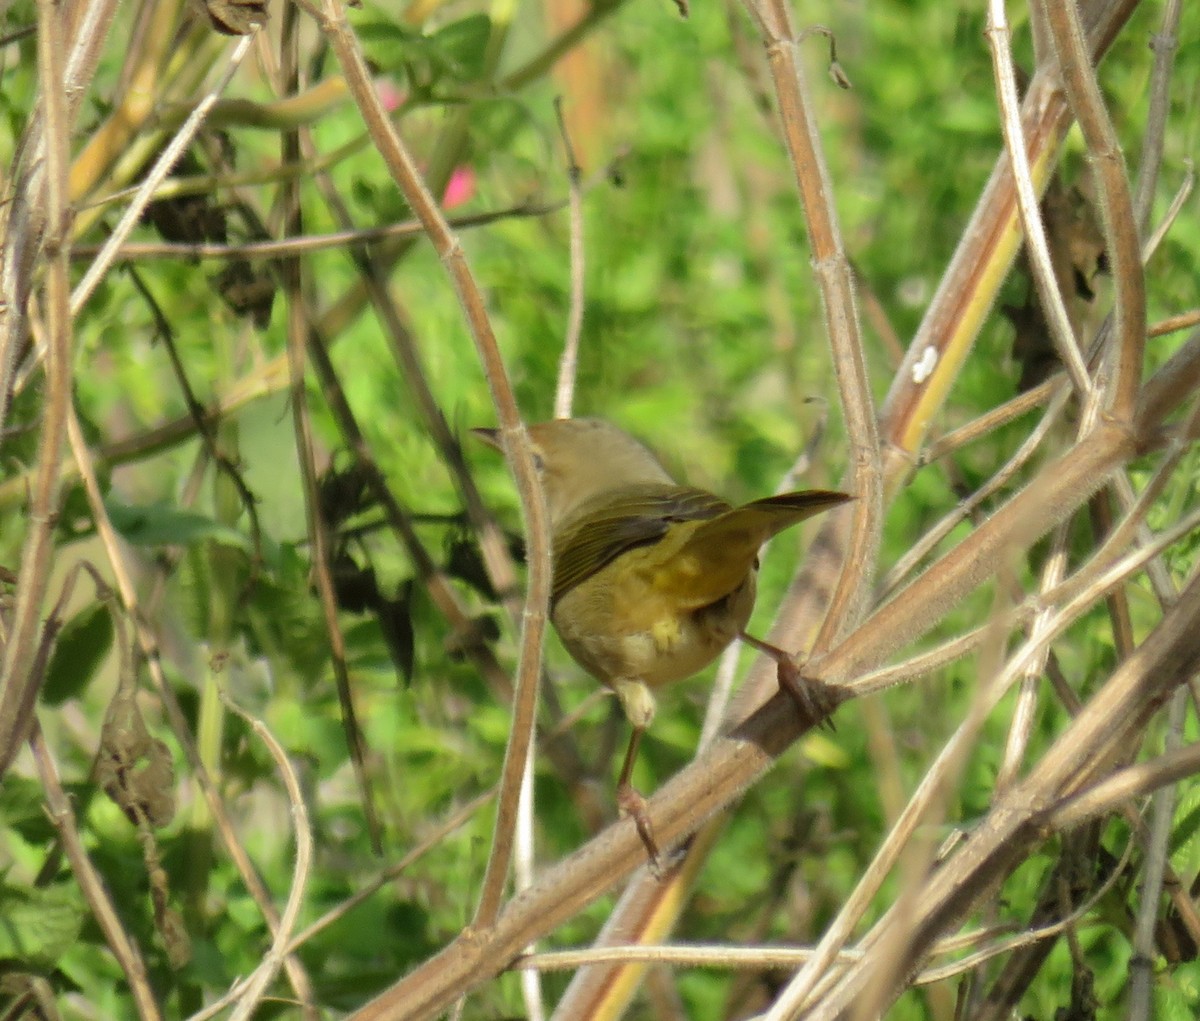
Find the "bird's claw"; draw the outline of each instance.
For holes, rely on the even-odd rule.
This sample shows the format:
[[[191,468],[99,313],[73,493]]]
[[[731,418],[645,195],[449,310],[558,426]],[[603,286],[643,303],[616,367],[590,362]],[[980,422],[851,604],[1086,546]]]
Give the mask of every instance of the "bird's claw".
[[[789,695],[800,712],[807,720],[834,728],[832,714],[846,697],[842,689],[815,678],[805,676],[800,663],[791,656],[777,660],[777,678],[780,689]]]
[[[617,806],[621,813],[634,821],[638,834],[647,852],[650,869],[657,879],[662,877],[662,867],[658,847],[654,837],[645,797],[628,783],[623,783],[618,786],[616,794]]]

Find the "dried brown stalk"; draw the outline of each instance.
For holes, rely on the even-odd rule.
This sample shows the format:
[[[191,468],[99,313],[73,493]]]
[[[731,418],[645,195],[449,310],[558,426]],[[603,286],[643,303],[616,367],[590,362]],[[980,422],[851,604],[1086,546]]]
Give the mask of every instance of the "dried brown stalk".
[[[126,977],[139,1017],[146,1021],[159,1021],[162,1015],[151,988],[145,963],[139,948],[126,931],[99,873],[91,862],[76,825],[70,801],[62,787],[55,764],[40,729],[36,722],[30,740],[51,819],[57,829],[74,875],[95,918]]]
[[[458,242],[423,179],[416,163],[383,110],[360,50],[338,0],[324,0],[323,26],[378,150],[446,266],[480,356],[500,425],[500,434],[514,474],[526,528],[529,571],[512,727],[504,762],[493,847],[474,924],[483,930],[491,927],[497,915],[508,874],[520,781],[533,733],[542,648],[548,616],[551,575],[548,522],[527,437],[480,292]]]
[[[12,619],[0,662],[0,778],[4,775],[29,731],[40,678],[31,668],[37,653],[42,603],[48,585],[54,544],[53,527],[59,504],[60,470],[71,400],[72,320],[69,309],[69,241],[67,183],[70,125],[62,60],[65,50],[61,8],[48,0],[38,3],[38,58],[45,155],[45,201],[43,224],[47,266],[44,293],[47,380],[37,458],[37,476],[30,496],[29,527],[23,546]],[[0,379],[5,394],[0,401],[7,400],[7,379]]]

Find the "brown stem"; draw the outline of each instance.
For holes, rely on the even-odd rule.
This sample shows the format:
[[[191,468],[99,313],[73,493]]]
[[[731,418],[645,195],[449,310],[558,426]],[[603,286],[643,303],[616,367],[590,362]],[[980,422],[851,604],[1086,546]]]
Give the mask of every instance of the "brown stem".
[[[144,959],[137,945],[126,931],[99,873],[90,859],[78,830],[69,799],[62,787],[58,772],[39,725],[35,722],[30,741],[51,820],[55,826],[75,877],[96,921],[127,979],[138,1014],[145,1021],[158,1021],[162,1016],[150,985]]]
[[[11,202],[4,203],[0,247],[0,426],[2,433],[7,417],[12,389],[12,378],[20,351],[27,338],[26,310],[33,283],[35,266],[42,249],[46,219],[47,160],[44,115],[39,113],[33,119],[20,147],[27,159],[15,178]],[[75,19],[76,26],[59,85],[69,115],[73,115],[84,95],[95,70],[117,7],[116,0],[92,0],[83,7],[82,16]],[[61,56],[66,41],[56,32],[52,42]]]
[[[1115,287],[1115,318],[1111,368],[1113,379],[1108,411],[1119,421],[1129,423],[1133,416],[1141,377],[1146,328],[1145,287],[1137,225],[1134,216],[1130,186],[1120,145],[1102,98],[1075,4],[1035,0],[1035,6],[1048,24],[1072,112],[1080,126],[1095,175],[1105,249]]]
[[[493,844],[474,925],[487,930],[497,917],[511,859],[519,788],[534,729],[538,680],[547,619],[551,580],[548,521],[525,429],[486,311],[485,303],[459,244],[423,180],[414,159],[387,116],[376,93],[360,49],[337,0],[323,0],[324,27],[373,140],[398,186],[421,222],[447,270],[457,294],[483,366],[521,502],[525,522],[529,569],[512,727],[503,767]]]
[[[280,260],[280,272],[287,305],[287,346],[293,426],[305,501],[307,523],[319,601],[330,645],[330,653],[345,736],[373,852],[379,856],[383,850],[382,831],[368,770],[366,740],[358,719],[346,657],[345,639],[339,620],[332,565],[332,535],[321,505],[305,379],[305,356],[308,332],[302,263],[299,259]],[[292,95],[300,90],[300,73],[297,49],[298,28],[296,7],[289,4],[284,8],[281,69],[285,94]],[[299,235],[303,230],[299,181],[293,179],[282,188],[284,234]],[[283,132],[281,158],[286,162],[300,160],[300,146],[297,130]]]
[[[1200,634],[1194,623],[1200,610],[1200,574],[1195,574],[1154,632],[1118,670],[1066,730],[1024,781],[998,800],[986,818],[951,859],[929,876],[920,904],[903,919],[890,911],[860,946],[866,951],[884,939],[888,929],[902,925],[908,935],[897,974],[906,974],[917,967],[939,934],[954,926],[982,893],[994,887],[1026,853],[1049,835],[1061,802],[1095,781],[1127,747],[1131,729],[1143,726],[1150,712],[1195,669],[1200,655]],[[854,1002],[873,977],[873,955],[869,952],[849,967],[809,1017],[829,1021]],[[1113,727],[1113,720],[1128,721],[1129,726]],[[900,991],[893,985],[892,997]]]
[[[1139,167],[1134,205],[1137,228],[1144,237],[1149,223],[1162,155],[1166,124],[1170,103],[1170,83],[1178,41],[1177,34],[1182,8],[1181,0],[1168,0],[1163,12],[1161,30],[1153,36],[1150,44],[1156,58],[1151,78],[1150,97],[1146,128],[1143,137],[1141,163]]]
[[[833,200],[833,188],[808,92],[790,7],[786,0],[748,0],[747,7],[758,25],[766,49],[779,107],[779,114],[804,213],[817,283],[820,287],[827,328],[850,445],[850,489],[857,497],[847,529],[846,515],[839,515],[849,550],[829,601],[824,623],[813,647],[826,649],[840,632],[853,626],[864,609],[878,549],[882,515],[882,491],[876,414],[867,375],[861,332],[854,297],[854,277],[846,255]]]
[[[38,5],[38,63],[45,147],[45,176],[44,241],[47,264],[44,295],[47,384],[37,456],[37,474],[30,498],[29,529],[23,546],[12,619],[0,664],[0,778],[4,775],[28,732],[38,692],[38,675],[30,669],[37,652],[41,606],[49,580],[60,487],[60,470],[71,398],[72,322],[69,307],[67,189],[70,126],[64,88],[61,10],[52,0],[41,0]]]

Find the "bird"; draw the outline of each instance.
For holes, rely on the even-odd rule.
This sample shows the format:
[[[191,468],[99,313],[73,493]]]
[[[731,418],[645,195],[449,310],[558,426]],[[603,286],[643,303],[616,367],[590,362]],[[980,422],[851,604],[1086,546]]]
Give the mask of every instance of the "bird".
[[[848,493],[820,489],[785,493],[734,506],[707,490],[679,484],[647,445],[604,418],[590,417],[547,420],[527,427],[533,462],[542,486],[551,534],[553,577],[549,617],[567,652],[579,665],[616,695],[632,728],[616,791],[617,807],[633,819],[653,868],[659,869],[659,856],[644,798],[630,781],[641,740],[655,717],[657,701],[653,691],[698,673],[739,636],[778,661],[780,683],[810,707],[791,655],[744,633],[755,602],[760,547],[771,537],[794,524],[853,499]],[[498,451],[504,448],[498,429],[474,429],[475,435]]]

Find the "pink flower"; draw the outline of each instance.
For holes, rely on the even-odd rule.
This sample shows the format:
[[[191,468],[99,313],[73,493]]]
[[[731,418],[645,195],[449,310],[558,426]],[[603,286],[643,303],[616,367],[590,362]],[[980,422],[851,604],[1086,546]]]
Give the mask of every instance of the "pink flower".
[[[405,99],[405,95],[390,78],[382,77],[375,80],[375,86],[377,95],[385,110],[390,113],[394,112]]]
[[[443,207],[448,210],[454,208],[467,202],[474,197],[476,180],[474,172],[469,166],[460,166],[453,171],[446,187],[443,197]]]

